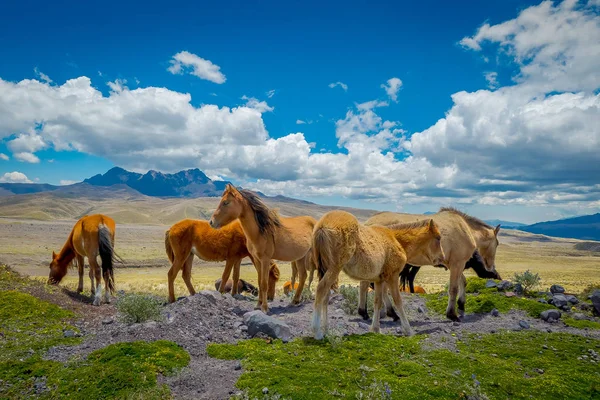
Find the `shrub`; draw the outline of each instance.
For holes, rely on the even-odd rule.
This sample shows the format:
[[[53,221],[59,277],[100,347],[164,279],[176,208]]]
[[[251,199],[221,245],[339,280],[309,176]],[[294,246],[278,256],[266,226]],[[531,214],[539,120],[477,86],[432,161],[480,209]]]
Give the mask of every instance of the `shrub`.
[[[541,279],[537,273],[533,273],[527,270],[521,274],[516,273],[514,276],[515,283],[521,284],[525,292],[529,291],[540,284]]]
[[[468,277],[466,280],[466,284],[465,289],[466,293],[478,293],[486,289],[486,284],[487,280],[483,278],[475,277]]]
[[[153,296],[145,294],[126,294],[118,299],[116,307],[123,321],[127,323],[139,323],[151,320],[159,321],[162,317],[161,309],[163,304],[160,300]]]
[[[347,314],[351,315],[355,315],[357,314],[359,299],[359,286],[341,285],[339,288],[339,293],[344,297],[344,301],[342,304],[342,308]],[[373,305],[374,297],[373,292],[367,292],[367,309],[370,314],[374,313],[373,312]]]
[[[581,293],[578,297],[582,300],[588,300],[588,297],[593,294],[595,290],[600,290],[600,285],[596,284],[591,284],[584,288]]]

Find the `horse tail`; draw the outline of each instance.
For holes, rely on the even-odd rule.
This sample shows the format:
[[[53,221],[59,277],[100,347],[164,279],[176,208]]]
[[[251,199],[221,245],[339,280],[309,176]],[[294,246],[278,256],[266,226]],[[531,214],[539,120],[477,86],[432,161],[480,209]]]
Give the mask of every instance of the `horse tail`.
[[[401,289],[404,292],[408,283],[409,285],[410,271],[412,267],[413,266],[411,266],[407,264],[402,270],[400,273],[400,277]]]
[[[280,271],[277,264],[272,260],[271,259],[271,264],[269,274],[269,279],[274,283],[278,281],[280,277]]]
[[[165,231],[165,248],[167,256],[171,263],[173,263],[175,258],[173,250],[170,241],[170,230]]]
[[[318,277],[320,281],[333,262],[333,257],[331,253],[332,246],[331,243],[331,239],[326,228],[318,227],[313,235],[312,247],[313,255],[313,261],[318,272]]]
[[[101,267],[103,276],[107,277],[107,286],[106,290],[110,291],[111,294],[114,294],[115,288],[113,267],[118,258],[114,251],[111,232],[107,226],[103,225],[100,226],[98,231],[99,243],[99,253],[102,263]]]

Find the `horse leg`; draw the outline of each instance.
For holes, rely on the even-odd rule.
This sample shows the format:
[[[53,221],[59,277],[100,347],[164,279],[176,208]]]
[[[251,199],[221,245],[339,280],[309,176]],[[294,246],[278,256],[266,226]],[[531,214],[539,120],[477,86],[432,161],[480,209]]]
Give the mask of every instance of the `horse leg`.
[[[394,310],[399,316],[402,332],[407,336],[412,336],[413,333],[411,328],[403,306],[402,298],[399,289],[398,275],[392,277],[388,284],[390,288],[393,300],[393,304]]]
[[[271,263],[271,260],[268,256],[259,260],[260,265],[259,280],[259,300],[257,306],[259,308],[266,314],[268,313],[268,301],[267,296],[269,279],[269,275]]]
[[[461,273],[460,282],[459,280],[458,297],[458,312],[460,317],[463,317],[465,313],[466,295],[465,286],[466,288],[466,278],[463,273]]]
[[[299,277],[299,283],[298,287],[295,292],[291,305],[296,305],[300,304],[303,290],[306,282],[307,274],[306,268],[307,260],[307,255],[301,259],[296,261],[298,275]]]
[[[329,268],[319,282],[317,286],[314,303],[313,319],[312,324],[314,336],[315,340],[322,340],[327,330],[327,319],[325,314],[325,319],[323,319],[323,315],[324,307],[326,312],[328,297],[330,289],[340,270],[335,270]]]
[[[370,330],[371,332],[378,333],[380,332],[380,313],[382,300],[383,286],[382,282],[375,282],[375,292],[374,307],[372,323]]]
[[[171,267],[168,272],[168,282],[169,298],[169,302],[171,303],[175,302],[174,287],[174,282],[179,272],[182,268],[184,261],[177,257],[176,257]]]
[[[446,313],[447,318],[453,321],[460,321],[456,311],[456,305],[460,282],[464,267],[464,263],[461,264],[453,263],[450,266],[449,298]]]
[[[77,264],[78,268],[79,280],[77,291],[77,293],[79,293],[83,292],[83,285],[84,265],[84,257],[78,254],[76,256]]]
[[[395,310],[392,302],[388,294],[388,286],[385,282],[384,285],[383,296],[383,300],[385,307],[387,316],[392,318],[394,322],[395,321],[398,321],[400,318]]]
[[[231,258],[227,258],[226,260],[226,264],[222,275],[221,284],[219,290],[220,294],[225,292],[225,287],[229,278],[230,277],[232,268],[234,264],[233,260]],[[239,283],[234,281],[232,287],[231,292],[232,290],[232,296],[234,293],[234,289],[236,293],[237,291],[237,284]]]
[[[195,291],[191,281],[191,274],[193,262],[194,255],[190,254],[184,264],[182,274],[183,279],[187,287],[190,294],[191,295],[195,295]]]
[[[367,281],[361,281],[360,284],[359,292],[358,315],[362,316],[363,320],[368,320],[369,318],[367,307],[367,298],[368,294],[369,282]]]
[[[413,267],[409,272],[409,278],[408,276],[410,293],[414,293],[414,281],[416,276],[420,269],[420,267]]]
[[[292,273],[291,280],[291,289],[294,290],[296,278],[298,275],[297,261],[292,261],[291,264]]]
[[[98,306],[101,304],[101,297],[103,288],[102,285],[102,277],[101,268],[97,262],[97,255],[93,254],[93,255],[88,257],[89,263],[90,263],[90,267],[93,271],[95,278],[95,285],[96,283],[93,305]]]
[[[95,286],[94,271],[90,262],[89,272],[89,276],[91,283],[91,296],[94,296],[95,292]],[[88,260],[89,262],[89,258],[88,256]]]
[[[309,265],[309,267],[308,267],[310,271],[309,273],[309,277],[308,288],[310,289],[314,278],[314,274],[315,268]]]
[[[241,259],[234,261],[233,265],[232,288],[231,295],[233,296],[237,294],[238,294],[239,285],[240,277]]]

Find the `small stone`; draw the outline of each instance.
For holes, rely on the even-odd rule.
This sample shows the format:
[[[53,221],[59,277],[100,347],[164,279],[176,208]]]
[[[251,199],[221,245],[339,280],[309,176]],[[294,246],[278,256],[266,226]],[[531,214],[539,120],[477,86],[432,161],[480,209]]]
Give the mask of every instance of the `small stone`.
[[[238,361],[234,367],[234,370],[241,370],[242,367],[240,362]]]
[[[514,285],[514,289],[513,289],[516,294],[523,294],[524,290],[521,284],[519,283],[518,283]]]
[[[494,308],[491,312],[491,315],[494,317],[498,317],[500,314],[498,310]]]
[[[488,288],[492,288],[497,287],[497,285],[495,281],[490,279],[488,280],[487,281],[485,287]]]
[[[420,305],[419,305],[417,309],[418,312],[421,313],[426,313],[426,311],[424,307]]]
[[[102,320],[102,324],[105,325],[112,324],[114,321],[115,320],[111,317],[107,317]]]
[[[262,393],[264,394],[268,394],[269,393],[269,389],[266,387],[262,389]]]
[[[550,287],[550,292],[553,294],[561,294],[565,292],[565,288],[559,285],[555,284]]]
[[[367,330],[369,329],[369,325],[363,322],[358,322],[358,326],[363,329]]]
[[[546,299],[541,298],[537,300],[539,301],[537,302],[545,304],[549,303],[545,300]]]
[[[497,357],[497,354],[493,353],[490,355],[493,357]]]
[[[560,308],[561,308],[568,305],[568,302],[566,296],[562,294],[554,294],[552,298],[552,303],[555,307]]]
[[[497,284],[497,289],[500,291],[504,291],[508,290],[513,287],[513,285],[510,281],[504,280],[501,281],[501,282]]]
[[[75,331],[71,330],[66,330],[63,332],[63,336],[66,338],[71,338],[76,336],[76,335]]]
[[[557,310],[554,310],[550,309],[552,310],[547,310],[542,312],[540,315],[543,320],[548,322],[552,322],[549,320],[558,320],[561,316],[561,312]]]
[[[578,304],[579,302],[578,298],[576,296],[572,295],[566,295],[567,301],[572,304]]]
[[[516,295],[515,292],[505,292],[505,296],[508,297],[514,297]]]
[[[519,326],[524,329],[528,329],[530,328],[530,324],[526,321],[522,320],[519,321]]]
[[[542,347],[542,348],[547,349],[548,349],[548,346],[544,344]]]

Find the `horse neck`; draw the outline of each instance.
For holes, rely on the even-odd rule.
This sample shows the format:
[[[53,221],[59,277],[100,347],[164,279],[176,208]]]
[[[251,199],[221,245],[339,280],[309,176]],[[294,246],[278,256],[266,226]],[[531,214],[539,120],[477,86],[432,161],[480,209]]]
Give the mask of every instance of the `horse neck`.
[[[241,215],[240,213],[239,220],[244,234],[248,240],[253,241],[259,238],[260,234],[259,229],[254,212],[247,202],[243,199],[243,207]]]
[[[60,265],[68,265],[74,259],[76,255],[75,250],[72,243],[73,239],[73,233],[72,231],[69,237],[63,246],[63,247],[59,253],[57,258]]]
[[[402,246],[408,258],[410,258],[413,254],[419,247],[419,240],[418,240],[422,233],[422,229],[418,228],[412,228],[408,229],[391,229],[396,239]]]
[[[481,249],[485,243],[489,242],[489,238],[487,230],[487,228],[479,226],[474,226],[473,224],[469,224],[473,237],[475,240],[477,249]]]

